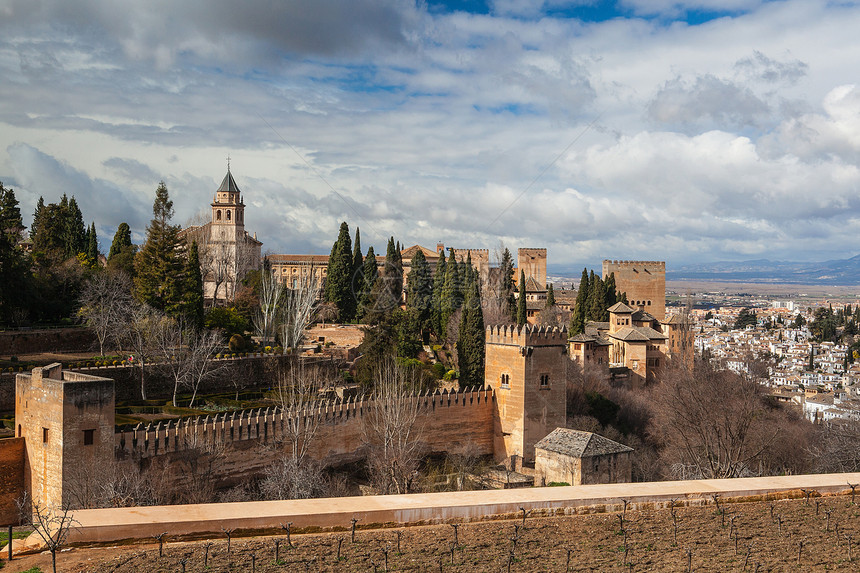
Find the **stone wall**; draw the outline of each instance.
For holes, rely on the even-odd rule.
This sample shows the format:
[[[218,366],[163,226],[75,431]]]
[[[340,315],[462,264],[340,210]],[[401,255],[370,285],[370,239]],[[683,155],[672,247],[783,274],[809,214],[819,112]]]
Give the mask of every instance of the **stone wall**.
[[[362,424],[371,402],[361,400],[322,404],[313,410],[299,414],[279,409],[262,409],[188,419],[174,423],[153,425],[117,432],[115,439],[117,461],[121,463],[137,463],[139,468],[161,468],[160,458],[170,462],[178,462],[200,454],[206,456],[217,450],[217,487],[234,485],[259,476],[272,461],[276,444],[286,438],[286,423],[291,416],[303,415],[316,417],[317,429],[310,452],[311,457],[331,466],[357,461],[364,456]],[[463,452],[467,450],[480,455],[490,455],[493,451],[492,420],[495,407],[494,394],[490,389],[467,392],[444,392],[407,398],[417,402],[421,438],[431,452]],[[188,476],[177,475],[176,479],[184,479]]]
[[[21,355],[48,352],[80,352],[97,351],[98,347],[96,336],[90,328],[59,328],[57,329],[9,331],[0,332],[0,355]]]
[[[25,442],[23,438],[10,438],[0,440],[0,526],[9,525],[17,525],[19,520],[17,507],[15,501],[21,497],[24,491],[24,453]]]

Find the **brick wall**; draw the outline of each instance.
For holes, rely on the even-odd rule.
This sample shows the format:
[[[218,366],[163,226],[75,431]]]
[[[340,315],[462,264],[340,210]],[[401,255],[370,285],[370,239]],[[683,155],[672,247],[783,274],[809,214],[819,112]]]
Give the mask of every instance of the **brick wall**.
[[[25,442],[23,438],[10,438],[0,440],[0,525],[18,525],[18,513],[15,501],[20,498],[24,491],[24,448]]]

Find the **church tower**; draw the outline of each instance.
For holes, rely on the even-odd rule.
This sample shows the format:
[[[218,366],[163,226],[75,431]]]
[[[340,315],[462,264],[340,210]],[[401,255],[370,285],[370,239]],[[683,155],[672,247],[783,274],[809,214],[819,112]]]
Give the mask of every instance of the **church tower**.
[[[212,205],[212,221],[213,225],[224,225],[234,227],[238,236],[244,229],[244,205],[240,191],[232,176],[228,163],[228,170],[221,184],[217,190]]]

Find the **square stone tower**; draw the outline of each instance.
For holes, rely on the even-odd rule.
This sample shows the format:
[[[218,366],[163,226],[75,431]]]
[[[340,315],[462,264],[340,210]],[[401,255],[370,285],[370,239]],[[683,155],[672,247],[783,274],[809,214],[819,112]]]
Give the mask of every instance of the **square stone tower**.
[[[39,503],[43,507],[81,507],[94,497],[100,483],[112,468],[114,456],[115,400],[114,380],[62,370],[61,364],[57,363],[33,369],[32,373],[17,374],[15,406],[16,436],[25,438],[24,483],[34,503]]]
[[[541,289],[546,289],[547,273],[547,250],[544,248],[519,248],[517,252],[517,259],[518,269],[516,275],[518,280],[520,270],[523,271],[526,281],[531,277],[537,282]]]
[[[643,310],[650,314],[658,320],[663,321],[665,317],[665,262],[657,261],[604,260],[602,266],[602,279],[606,281],[610,274],[615,273],[616,291],[626,293],[629,306],[635,309]]]
[[[485,385],[494,388],[496,397],[496,410],[494,422],[494,457],[500,462],[510,460],[516,466],[533,463],[535,459],[535,444],[556,428],[566,426],[566,376],[570,361],[567,356],[567,329],[507,325],[488,327],[486,334]]]

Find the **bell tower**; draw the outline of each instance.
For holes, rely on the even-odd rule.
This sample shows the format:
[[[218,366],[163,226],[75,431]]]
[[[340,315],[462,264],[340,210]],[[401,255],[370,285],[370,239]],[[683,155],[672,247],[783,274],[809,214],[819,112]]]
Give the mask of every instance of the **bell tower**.
[[[240,191],[230,171],[229,160],[228,161],[228,170],[221,184],[217,190],[212,205],[212,224],[231,226],[242,232],[244,228],[244,205]]]

